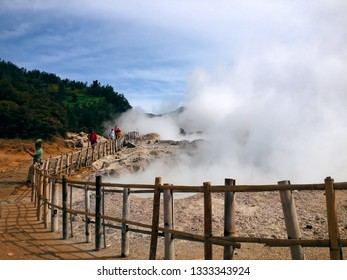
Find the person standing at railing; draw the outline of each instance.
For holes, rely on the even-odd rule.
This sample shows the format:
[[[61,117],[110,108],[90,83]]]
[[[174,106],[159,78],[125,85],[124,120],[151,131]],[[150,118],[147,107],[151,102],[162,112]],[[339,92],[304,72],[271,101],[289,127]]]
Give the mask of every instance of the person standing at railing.
[[[33,162],[30,166],[28,172],[27,180],[26,182],[27,184],[31,184],[34,170],[34,167],[37,165],[41,165],[41,162],[43,154],[42,145],[42,141],[41,139],[37,139],[35,142],[35,152],[32,151],[27,149],[25,146],[24,149],[29,155],[33,157]]]
[[[94,148],[97,143],[98,137],[95,131],[93,130],[91,134],[90,133],[89,138],[92,148],[94,149]]]
[[[120,129],[118,128],[117,134],[116,137],[118,139],[120,139],[123,135]]]
[[[109,137],[113,142],[115,138],[115,132],[113,128],[111,128],[109,133]]]

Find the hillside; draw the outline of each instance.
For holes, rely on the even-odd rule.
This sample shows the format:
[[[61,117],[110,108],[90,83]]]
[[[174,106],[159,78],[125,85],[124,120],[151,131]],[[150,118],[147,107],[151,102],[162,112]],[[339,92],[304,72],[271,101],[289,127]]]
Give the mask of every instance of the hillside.
[[[26,69],[20,68],[12,63],[0,60],[0,138],[23,138],[25,139],[39,137],[49,139],[56,135],[60,135],[64,136],[67,131],[71,131],[75,132],[95,130],[100,133],[105,130],[102,126],[104,122],[121,113],[131,108],[131,106],[125,96],[115,91],[111,85],[102,85],[96,80],[90,85],[84,82],[62,79],[55,74],[43,72],[38,70],[27,71]]]

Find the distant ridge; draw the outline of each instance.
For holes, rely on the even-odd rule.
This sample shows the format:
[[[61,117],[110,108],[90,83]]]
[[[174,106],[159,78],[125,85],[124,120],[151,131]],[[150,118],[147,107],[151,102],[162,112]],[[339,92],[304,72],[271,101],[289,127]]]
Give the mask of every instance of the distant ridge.
[[[173,111],[167,112],[168,113],[157,114],[147,113],[146,115],[150,117],[157,117],[170,116],[174,117],[179,115],[185,111],[185,110],[184,106],[182,106],[177,109]]]

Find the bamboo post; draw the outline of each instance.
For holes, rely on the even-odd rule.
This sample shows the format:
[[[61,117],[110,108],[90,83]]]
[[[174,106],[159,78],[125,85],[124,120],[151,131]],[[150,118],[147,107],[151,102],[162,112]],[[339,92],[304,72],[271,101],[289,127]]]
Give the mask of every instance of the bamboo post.
[[[48,189],[46,201],[47,201],[47,228],[51,228],[52,219],[51,215],[51,211],[52,205],[50,206],[49,207],[48,202],[52,203],[51,197],[52,189],[52,179],[48,178],[47,179],[47,189]]]
[[[101,149],[102,144],[100,143],[98,143],[97,148],[98,148],[97,153],[97,159],[100,159],[101,155],[100,151]]]
[[[337,215],[335,196],[334,183],[334,179],[328,176],[325,180],[325,190],[327,210],[328,227],[330,244],[330,259],[333,260],[337,260],[342,259],[342,251],[340,246],[339,245],[339,233]]]
[[[41,220],[42,216],[42,203],[43,187],[43,183],[42,172],[40,171],[38,171],[38,172],[37,189],[38,187],[37,194],[38,199],[37,202],[37,219],[38,221]]]
[[[100,176],[96,176],[96,195],[95,200],[96,198],[95,207],[95,218],[96,216],[95,225],[95,250],[97,251],[101,250],[101,197],[102,199],[101,193],[101,189],[102,177]]]
[[[63,176],[63,153],[60,158],[60,176]]]
[[[90,225],[90,219],[86,213],[85,218],[85,229],[86,239],[86,243],[90,243],[91,241]],[[85,212],[88,213],[90,212],[90,196],[88,186],[85,186]]]
[[[43,220],[44,208],[44,183],[45,179],[44,172],[43,170],[40,170],[40,178],[39,182],[40,194],[39,213],[39,220]]]
[[[165,189],[164,192],[164,227],[167,229],[173,229],[173,191],[169,189]],[[174,245],[173,235],[170,233],[165,232],[164,236],[165,250],[165,259],[168,260],[174,260],[175,258]]]
[[[295,204],[294,198],[292,194],[292,191],[288,190],[280,190],[280,196],[285,222],[286,229],[287,231],[288,239],[301,239],[301,235],[299,225]],[[290,246],[291,255],[293,260],[304,260],[304,251],[301,245],[296,245],[294,246]],[[283,185],[290,185],[290,181],[287,180],[278,182],[278,185],[282,186]]]
[[[81,157],[82,152],[80,151],[79,151],[77,156],[76,163],[76,170],[79,170],[81,165],[81,159],[82,155]]]
[[[236,236],[236,224],[235,209],[236,203],[235,199],[236,193],[234,192],[225,192],[224,215],[224,236],[227,237],[229,236],[234,237]],[[230,260],[234,259],[234,247],[232,246],[224,246],[224,260]],[[225,186],[234,186],[235,184],[235,180],[231,179],[225,179]]]
[[[155,186],[153,202],[152,226],[151,233],[150,253],[149,260],[155,260],[156,258],[157,245],[158,237],[159,215],[160,213],[160,197],[161,191],[160,187],[162,184],[162,178],[160,177],[156,177],[155,180]]]
[[[59,164],[59,158],[57,158],[55,162],[54,171],[54,175],[57,175],[58,174]]]
[[[126,257],[129,256],[129,238],[128,225],[124,222],[122,222],[122,236],[121,251],[121,255],[122,257]],[[130,208],[129,203],[129,199],[130,189],[128,188],[124,188],[123,191],[123,197],[122,216],[122,220],[124,221],[129,219],[129,210]]]
[[[71,213],[69,214],[70,226],[70,237],[72,238],[74,236],[73,231],[73,214]],[[69,208],[72,209],[73,201],[73,189],[72,184],[70,184],[69,193],[70,197]]]
[[[89,152],[89,148],[88,146],[86,150],[85,163],[85,167],[89,166],[88,165],[88,158],[89,154],[88,156]]]
[[[110,145],[109,150],[110,148],[110,153],[111,155],[114,154],[113,145],[113,141],[111,138],[110,143]]]
[[[70,164],[69,159],[69,155],[67,152],[66,157],[66,175],[69,176],[69,168]]]
[[[78,153],[76,167],[78,171],[81,167],[82,155],[82,148]]]
[[[36,171],[34,167],[33,172],[33,173],[31,185],[31,202],[34,202],[34,205],[36,205],[36,200],[35,196],[36,194],[35,190],[36,180]]]
[[[37,207],[39,199],[38,189],[39,173],[37,169],[38,168],[34,168],[33,176],[33,180],[32,185],[34,196],[34,203],[35,207]]]
[[[57,209],[55,208],[55,204],[56,206],[58,202],[56,188],[56,179],[52,179],[52,190],[51,199],[52,203],[51,210],[51,230],[52,232],[56,232],[58,229],[58,224]]]
[[[63,236],[64,241],[66,239],[68,234],[67,231],[68,226],[67,207],[67,198],[68,194],[67,183],[65,175],[64,175],[62,179],[62,218]]]
[[[102,218],[102,230],[103,236],[104,246],[105,250],[107,246],[106,241],[106,231],[105,218]],[[102,214],[104,217],[106,213],[105,212],[105,194],[104,187],[102,187]]]
[[[203,183],[204,189],[204,239],[205,237],[204,246],[204,250],[205,260],[212,260],[213,256],[212,249],[212,244],[210,240],[210,237],[212,237],[212,204],[211,187],[211,183],[209,182],[205,182]]]
[[[48,180],[47,175],[48,171],[46,169],[43,174],[43,214],[44,228],[48,228],[48,204],[47,202],[49,193],[48,188]]]

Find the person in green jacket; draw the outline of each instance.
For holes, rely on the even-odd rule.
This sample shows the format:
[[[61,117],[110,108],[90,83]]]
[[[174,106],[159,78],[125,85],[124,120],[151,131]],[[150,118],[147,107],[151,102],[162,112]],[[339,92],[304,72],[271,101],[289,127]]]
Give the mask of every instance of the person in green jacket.
[[[28,171],[28,175],[26,183],[29,184],[33,181],[32,180],[34,168],[35,165],[40,165],[41,163],[42,158],[43,154],[42,145],[42,141],[41,139],[37,139],[35,142],[35,152],[29,150],[25,148],[25,151],[30,155],[33,157],[33,162],[30,166]]]

